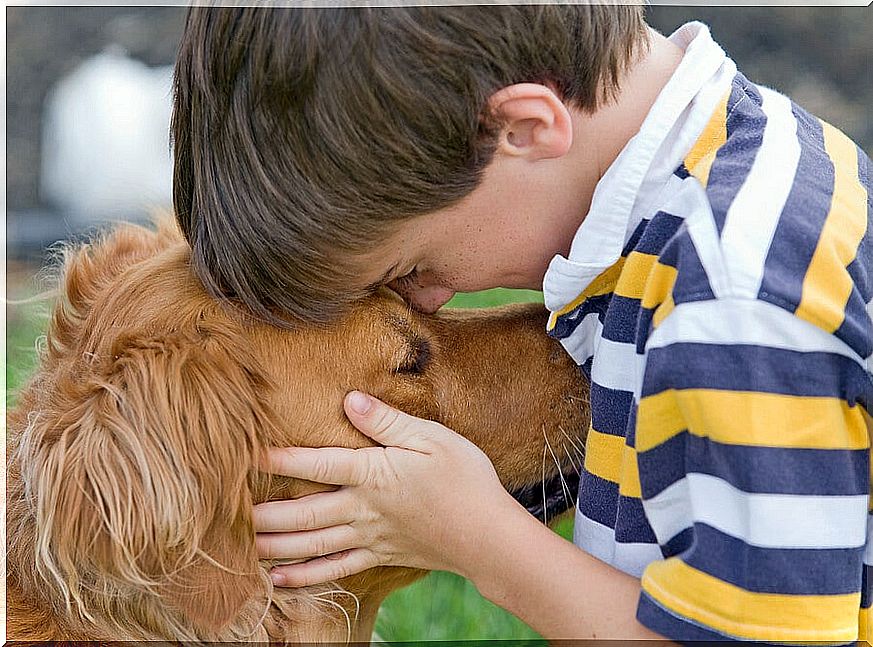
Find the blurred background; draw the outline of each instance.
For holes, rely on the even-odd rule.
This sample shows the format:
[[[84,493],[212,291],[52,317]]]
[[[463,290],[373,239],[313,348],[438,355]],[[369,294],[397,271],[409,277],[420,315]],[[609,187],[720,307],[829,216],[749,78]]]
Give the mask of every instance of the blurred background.
[[[183,7],[6,7],[7,86],[6,290],[10,303],[6,303],[6,403],[14,402],[15,392],[31,373],[49,302],[32,298],[48,286],[38,280],[55,241],[84,236],[103,221],[146,219],[153,208],[170,205],[172,163],[167,136],[170,111],[172,67],[185,16]],[[696,19],[709,23],[715,38],[750,79],[782,91],[815,114],[842,129],[869,153],[873,152],[873,71],[873,13],[869,7],[651,7],[647,11],[650,25],[667,34],[686,21]],[[521,622],[482,600],[470,584],[452,575],[438,573],[392,596],[384,606],[376,628],[384,640],[538,639],[537,635]],[[538,293],[495,291],[458,297],[450,304],[458,307],[491,305],[511,300],[538,300]],[[566,521],[557,528],[566,537],[572,533],[571,522]]]

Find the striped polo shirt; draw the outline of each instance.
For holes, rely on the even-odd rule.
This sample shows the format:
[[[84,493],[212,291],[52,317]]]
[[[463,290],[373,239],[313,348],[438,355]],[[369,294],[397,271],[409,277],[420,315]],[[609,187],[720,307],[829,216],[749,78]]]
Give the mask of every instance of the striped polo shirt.
[[[870,621],[873,527],[869,513],[871,405],[873,401],[873,232],[871,226],[871,161],[851,140],[775,91],[748,82],[700,23],[688,23],[670,37],[687,52],[639,130],[604,175],[567,257],[555,256],[544,279],[545,304],[552,313],[547,328],[590,377],[592,417],[576,513],[574,543],[604,561],[642,579],[637,618],[652,630],[674,640],[754,640],[779,643],[873,641],[873,625]]]

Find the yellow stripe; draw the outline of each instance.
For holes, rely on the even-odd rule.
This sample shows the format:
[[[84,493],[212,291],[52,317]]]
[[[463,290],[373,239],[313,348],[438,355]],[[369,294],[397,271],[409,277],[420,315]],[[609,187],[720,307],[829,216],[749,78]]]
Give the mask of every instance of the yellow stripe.
[[[641,489],[638,470],[636,453],[633,448],[626,445],[624,437],[601,433],[591,428],[586,442],[585,469],[590,473],[613,483],[619,484],[619,494],[630,497],[641,498]]]
[[[670,295],[678,273],[675,267],[656,263],[652,269],[647,281],[644,295],[641,304],[643,308],[652,309],[659,305]]]
[[[812,640],[845,641],[853,640],[857,637],[860,593],[833,595],[785,595],[751,592],[713,577],[689,566],[677,558],[651,563],[643,574],[642,585],[644,590],[667,609],[709,628],[735,637],[773,641],[808,641]]]
[[[846,268],[854,259],[867,225],[866,192],[858,177],[857,152],[855,144],[842,133],[823,121],[825,149],[835,165],[835,181],[830,210],[822,230],[817,246],[806,273],[802,289],[801,301],[796,311],[797,316],[830,332],[837,330],[844,320],[845,308],[854,284]]]
[[[685,430],[687,426],[679,407],[676,390],[668,389],[657,394],[642,398],[638,407],[635,443],[637,452],[641,453],[658,446]]]
[[[656,262],[658,256],[634,251],[629,254],[623,271],[615,287],[615,295],[636,299],[642,299],[648,278]]]
[[[669,390],[641,399],[638,412],[636,448],[640,453],[656,447],[686,429],[696,436],[709,437],[718,443],[791,448],[866,450],[870,444],[864,413],[859,405],[852,407],[838,398],[795,396],[780,394],[699,389]]]
[[[590,428],[587,439],[584,466],[588,472],[613,483],[619,483],[623,450],[625,446],[625,441],[623,437],[602,433]]]
[[[726,141],[727,137],[726,123],[727,119],[727,105],[730,94],[730,90],[724,96],[709,121],[702,134],[684,160],[685,168],[705,186],[707,185],[709,174],[717,153]]]
[[[859,613],[858,622],[858,640],[873,644],[873,625],[871,625],[871,608],[861,608]]]
[[[637,454],[634,448],[625,445],[623,450],[619,492],[624,496],[638,498],[642,497],[637,458]]]
[[[614,264],[605,270],[593,280],[583,292],[570,303],[558,311],[552,313],[547,324],[547,330],[552,330],[557,322],[557,318],[572,311],[589,298],[613,292],[621,274],[626,258],[622,257]]]
[[[656,310],[653,317],[653,326],[657,328],[676,306],[671,293]]]

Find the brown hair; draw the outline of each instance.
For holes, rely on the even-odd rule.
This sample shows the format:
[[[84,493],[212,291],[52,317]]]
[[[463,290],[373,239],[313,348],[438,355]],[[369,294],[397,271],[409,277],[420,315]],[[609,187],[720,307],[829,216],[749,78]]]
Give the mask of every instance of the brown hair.
[[[193,249],[193,266],[210,293],[243,302],[259,317],[281,325],[295,318],[314,323],[327,322],[364,294],[359,256],[390,234],[394,223],[447,207],[473,191],[493,154],[498,124],[484,112],[489,97],[500,88],[520,82],[548,83],[568,104],[589,112],[614,96],[623,73],[648,42],[641,6],[527,5],[318,9],[190,8],[177,62],[172,130],[175,158],[174,203],[179,224]]]

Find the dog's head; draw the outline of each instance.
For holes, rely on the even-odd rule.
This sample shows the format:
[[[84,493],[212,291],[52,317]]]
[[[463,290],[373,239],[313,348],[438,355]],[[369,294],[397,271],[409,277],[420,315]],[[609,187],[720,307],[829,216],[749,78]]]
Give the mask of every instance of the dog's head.
[[[251,515],[253,502],[304,495],[329,486],[263,475],[255,467],[265,446],[371,445],[343,416],[341,402],[347,390],[363,389],[414,415],[437,419],[485,448],[508,489],[521,490],[572,465],[573,445],[587,426],[581,381],[571,361],[542,334],[542,317],[533,308],[510,309],[501,314],[449,313],[431,318],[418,315],[388,293],[375,296],[333,327],[281,330],[258,323],[210,298],[191,272],[187,247],[172,223],[163,222],[157,233],[133,226],[119,227],[101,241],[69,253],[41,367],[10,417],[10,574],[17,592],[50,615],[60,630],[81,638],[226,640],[290,638],[284,619],[298,617],[312,599],[305,591],[274,591],[255,553]],[[406,569],[383,569],[350,578],[341,585],[377,606],[386,593],[420,575]],[[544,464],[546,443],[562,457]],[[568,507],[543,496],[543,507]],[[520,356],[518,380],[507,379]]]

